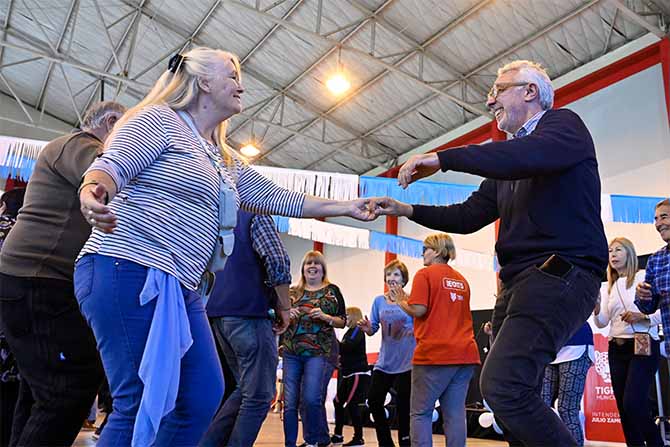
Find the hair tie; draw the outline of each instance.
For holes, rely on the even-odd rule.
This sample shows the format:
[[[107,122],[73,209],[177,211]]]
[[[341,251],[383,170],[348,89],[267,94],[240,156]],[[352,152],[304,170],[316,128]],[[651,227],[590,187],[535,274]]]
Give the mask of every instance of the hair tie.
[[[186,59],[186,57],[178,53],[177,53],[170,58],[168,65],[168,71],[169,71],[176,74],[178,70],[179,71]]]

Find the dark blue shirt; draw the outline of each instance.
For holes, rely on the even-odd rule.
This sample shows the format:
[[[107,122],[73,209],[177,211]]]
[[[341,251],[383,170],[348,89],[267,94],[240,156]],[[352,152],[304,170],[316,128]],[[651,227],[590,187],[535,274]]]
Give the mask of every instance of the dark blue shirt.
[[[601,188],[594,145],[590,133],[578,115],[568,109],[548,110],[542,117],[530,135],[510,140],[449,149],[438,152],[441,169],[465,172],[486,177],[479,189],[461,204],[440,207],[415,205],[412,220],[422,225],[441,231],[465,234],[474,232],[500,218],[499,238],[496,244],[496,251],[501,268],[500,277],[505,283],[527,267],[540,264],[553,254],[559,254],[574,264],[602,276],[607,265],[608,249],[600,214]]]

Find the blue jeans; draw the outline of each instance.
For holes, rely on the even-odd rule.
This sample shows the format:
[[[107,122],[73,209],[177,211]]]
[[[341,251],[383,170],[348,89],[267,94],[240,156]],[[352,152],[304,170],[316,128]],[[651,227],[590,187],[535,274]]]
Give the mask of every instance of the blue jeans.
[[[422,447],[432,446],[432,416],[436,400],[439,400],[442,414],[447,447],[465,447],[467,434],[465,402],[468,389],[474,370],[474,365],[413,365],[412,375],[410,421],[412,445]]]
[[[99,255],[85,255],[76,265],[74,279],[76,295],[83,315],[93,330],[113,397],[113,410],[98,442],[99,447],[130,445],[136,416],[143,391],[143,383],[137,375],[154,312],[156,299],[140,307],[139,296],[144,285],[148,269],[132,261]],[[207,428],[219,405],[223,392],[223,380],[214,342],[203,305],[198,295],[182,288],[193,340],[193,344],[181,360],[181,374],[175,409],[162,419],[155,442],[157,446],[196,445]]]
[[[276,370],[278,357],[275,337],[270,319],[228,317],[213,319],[214,332],[237,383],[237,387],[220,408],[200,444],[202,447],[233,446],[253,446],[268,411],[275,392]]]
[[[298,406],[304,406],[304,417],[302,421],[304,441],[310,444],[316,444],[322,428],[323,386],[324,371],[328,364],[326,356],[297,356],[283,353],[284,412],[284,421],[285,447],[295,447],[296,443],[298,427]]]

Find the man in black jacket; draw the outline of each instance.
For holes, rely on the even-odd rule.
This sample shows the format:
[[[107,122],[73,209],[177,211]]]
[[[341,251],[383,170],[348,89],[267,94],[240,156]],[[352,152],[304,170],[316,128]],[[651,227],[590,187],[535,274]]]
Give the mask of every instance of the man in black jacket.
[[[567,340],[586,320],[593,309],[607,262],[607,245],[600,214],[600,182],[594,145],[590,133],[577,114],[567,109],[550,110],[553,104],[553,89],[549,77],[537,63],[517,60],[501,68],[487,99],[487,105],[494,114],[499,128],[513,136],[510,140],[456,148],[411,157],[399,171],[398,180],[402,187],[439,169],[465,172],[486,177],[480,186],[464,203],[437,207],[405,204],[388,198],[374,199],[378,214],[405,216],[422,225],[438,230],[464,234],[474,232],[500,218],[500,227],[496,250],[501,267],[502,288],[495,304],[493,320],[494,342],[481,374],[481,389],[483,395],[507,431],[526,445],[568,446],[577,444],[558,417],[542,402],[538,390],[545,366],[550,363]]]

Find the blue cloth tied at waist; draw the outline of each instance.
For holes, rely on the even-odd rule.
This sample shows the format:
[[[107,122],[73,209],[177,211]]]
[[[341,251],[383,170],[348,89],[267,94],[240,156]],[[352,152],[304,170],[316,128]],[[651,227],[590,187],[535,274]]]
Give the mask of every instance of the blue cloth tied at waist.
[[[177,278],[154,268],[150,268],[140,297],[140,305],[144,306],[156,298],[156,306],[149,333],[139,368],[139,376],[144,385],[143,391],[134,427],[132,442],[132,447],[146,447],[154,444],[162,418],[174,409],[179,388],[181,359],[192,345],[193,341],[181,286]]]

